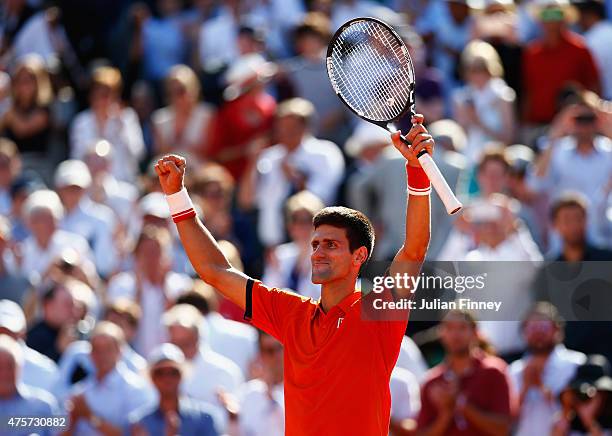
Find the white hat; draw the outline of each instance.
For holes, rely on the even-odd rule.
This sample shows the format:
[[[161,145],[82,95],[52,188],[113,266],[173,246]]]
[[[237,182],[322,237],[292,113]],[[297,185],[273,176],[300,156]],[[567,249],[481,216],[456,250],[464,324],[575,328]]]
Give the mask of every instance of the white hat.
[[[164,361],[172,362],[180,366],[185,362],[185,358],[183,352],[176,345],[169,343],[163,343],[152,350],[148,356],[147,361],[148,365],[152,367]]]
[[[164,195],[160,192],[153,192],[146,195],[141,199],[139,203],[139,207],[143,216],[150,215],[159,218],[163,219],[167,219],[170,217],[170,213],[168,205]]]
[[[274,63],[266,61],[264,57],[255,53],[242,56],[233,62],[225,74],[224,79],[228,86],[223,93],[226,100],[233,100],[239,97],[246,89],[249,82],[255,81],[264,82],[268,80],[276,74],[277,68]]]
[[[20,333],[26,329],[26,320],[23,311],[19,305],[13,301],[6,299],[0,300],[0,327],[4,327],[14,333]]]
[[[379,145],[392,143],[389,132],[380,127],[365,121],[360,121],[353,133],[346,142],[345,146],[345,150],[348,155],[354,157],[358,157],[366,148]]]
[[[54,179],[55,187],[60,188],[68,186],[77,186],[86,190],[91,184],[92,180],[90,172],[87,166],[83,161],[73,159],[71,160],[67,160],[60,163],[55,173]]]
[[[55,191],[45,189],[34,191],[29,195],[26,200],[23,207],[24,214],[28,219],[31,214],[39,210],[46,210],[50,211],[54,218],[58,221],[63,218],[64,208],[59,197]]]

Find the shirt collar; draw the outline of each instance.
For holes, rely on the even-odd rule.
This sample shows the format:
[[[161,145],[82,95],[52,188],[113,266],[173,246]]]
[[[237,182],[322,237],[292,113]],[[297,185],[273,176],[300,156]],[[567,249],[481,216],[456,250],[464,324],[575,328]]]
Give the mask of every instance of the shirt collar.
[[[332,309],[336,308],[344,314],[346,314],[353,305],[360,300],[362,295],[360,291],[355,291],[348,295],[336,305],[331,308],[328,312],[329,313]],[[313,319],[319,312],[323,315],[325,315],[321,305],[321,299],[319,299],[313,312],[312,317]]]

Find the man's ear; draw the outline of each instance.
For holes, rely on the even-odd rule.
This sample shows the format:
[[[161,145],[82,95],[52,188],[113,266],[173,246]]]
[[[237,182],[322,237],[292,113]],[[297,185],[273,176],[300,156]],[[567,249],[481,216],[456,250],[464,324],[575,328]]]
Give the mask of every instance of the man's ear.
[[[360,266],[364,264],[367,261],[368,257],[368,251],[366,247],[362,246],[355,250],[353,259],[355,266]]]

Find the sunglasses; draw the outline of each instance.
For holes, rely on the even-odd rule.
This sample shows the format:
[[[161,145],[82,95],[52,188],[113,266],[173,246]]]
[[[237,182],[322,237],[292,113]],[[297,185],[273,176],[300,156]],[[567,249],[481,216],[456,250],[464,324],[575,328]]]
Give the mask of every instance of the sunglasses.
[[[584,113],[586,114],[581,114],[574,117],[575,122],[578,124],[584,125],[588,125],[594,123],[596,120],[596,115],[593,113]]]
[[[152,375],[155,377],[179,377],[180,375],[180,371],[176,368],[160,368],[153,370]]]
[[[278,346],[276,347],[260,347],[260,353],[263,355],[275,355],[275,354],[283,351],[283,347],[282,346]]]

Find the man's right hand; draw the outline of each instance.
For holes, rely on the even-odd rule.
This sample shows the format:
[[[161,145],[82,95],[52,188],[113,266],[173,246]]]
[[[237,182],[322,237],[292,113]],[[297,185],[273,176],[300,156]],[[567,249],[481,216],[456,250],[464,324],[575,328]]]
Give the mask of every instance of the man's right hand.
[[[184,177],[186,165],[186,161],[183,157],[176,155],[167,155],[160,159],[155,166],[155,170],[159,178],[160,184],[165,195],[170,195],[180,191],[184,185]]]

